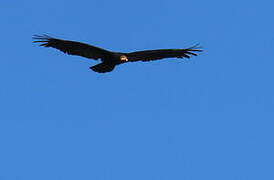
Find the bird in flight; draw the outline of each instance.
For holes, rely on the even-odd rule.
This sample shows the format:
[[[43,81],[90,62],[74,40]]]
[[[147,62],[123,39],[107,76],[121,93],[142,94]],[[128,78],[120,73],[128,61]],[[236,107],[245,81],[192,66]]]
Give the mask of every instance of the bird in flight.
[[[76,55],[95,60],[101,59],[102,62],[94,66],[90,67],[93,71],[100,73],[104,73],[112,71],[115,67],[117,65],[129,62],[144,61],[150,61],[157,60],[165,58],[190,58],[190,55],[197,56],[196,52],[203,52],[198,46],[200,44],[184,49],[164,49],[150,50],[130,52],[131,53],[114,52],[110,51],[94,46],[79,42],[59,39],[51,37],[47,35],[33,35],[34,43],[40,43],[40,46],[49,47],[55,48],[61,51],[70,55]]]

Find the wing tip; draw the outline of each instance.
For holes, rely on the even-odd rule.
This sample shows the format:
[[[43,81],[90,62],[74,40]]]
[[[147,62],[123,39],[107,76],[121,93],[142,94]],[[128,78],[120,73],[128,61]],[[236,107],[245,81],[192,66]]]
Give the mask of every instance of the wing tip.
[[[33,43],[44,43],[48,42],[52,39],[54,39],[52,37],[46,34],[42,34],[44,35],[33,35],[32,38],[34,40]],[[43,44],[39,44],[42,46],[43,46]]]
[[[203,51],[202,47],[203,48],[200,44],[201,43],[198,43],[194,45],[189,48],[186,48],[189,50],[198,52],[202,52]]]
[[[185,48],[185,53],[188,54],[190,54],[194,56],[198,56],[199,55],[193,52],[203,52],[202,47],[201,45],[200,47],[200,43],[198,43],[194,45],[186,49]],[[189,58],[188,56],[187,58]]]

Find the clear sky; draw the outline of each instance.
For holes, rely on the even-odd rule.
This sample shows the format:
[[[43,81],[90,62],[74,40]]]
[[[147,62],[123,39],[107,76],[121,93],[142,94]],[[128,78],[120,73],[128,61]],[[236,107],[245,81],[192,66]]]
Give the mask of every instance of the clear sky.
[[[240,1],[196,0],[192,1],[178,0],[159,0],[155,1],[143,0],[129,1],[115,0],[39,1],[35,0],[23,1],[7,0],[1,2],[0,11],[1,27],[0,60],[0,180],[259,180],[274,180],[274,87],[273,83],[274,73],[274,44],[273,1]],[[47,34],[54,37],[85,42],[110,50],[128,52],[146,49],[169,48],[185,48],[200,42],[205,52],[189,60],[181,59],[169,59],[146,63],[142,62],[130,63],[117,66],[113,72],[104,74],[95,73],[88,68],[95,65],[96,61],[74,56],[68,56],[54,49],[40,47],[32,43],[32,34]]]

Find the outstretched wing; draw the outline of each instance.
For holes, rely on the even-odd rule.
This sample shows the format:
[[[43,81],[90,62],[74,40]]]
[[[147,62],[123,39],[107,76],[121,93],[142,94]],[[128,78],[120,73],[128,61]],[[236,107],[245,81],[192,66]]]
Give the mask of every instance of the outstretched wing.
[[[155,50],[139,51],[128,53],[127,54],[128,61],[146,61],[157,60],[165,58],[190,58],[190,54],[191,55],[197,56],[196,52],[200,52],[202,51],[198,46],[199,44],[196,45],[186,49],[161,49]]]
[[[109,72],[113,70],[115,66],[114,64],[111,64],[103,62],[104,63],[100,63],[94,66],[93,66],[89,68],[96,72],[102,73]]]
[[[97,47],[82,43],[73,41],[70,41],[53,38],[49,36],[45,35],[42,36],[38,35],[34,35],[33,38],[35,41],[32,42],[37,43],[41,43],[40,46],[48,47],[52,47],[57,49],[61,51],[70,55],[76,55],[97,60],[100,58],[103,58],[110,54],[111,54],[111,52]]]

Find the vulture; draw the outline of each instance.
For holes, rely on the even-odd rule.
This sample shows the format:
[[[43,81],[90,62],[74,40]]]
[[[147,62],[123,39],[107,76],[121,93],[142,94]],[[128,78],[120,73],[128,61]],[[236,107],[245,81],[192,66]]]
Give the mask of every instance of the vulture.
[[[115,67],[117,65],[129,62],[144,61],[142,62],[158,60],[165,58],[190,58],[190,55],[197,56],[197,52],[203,51],[198,47],[199,43],[193,46],[185,49],[163,49],[151,50],[137,51],[128,53],[116,52],[109,51],[95,46],[79,42],[59,39],[51,37],[47,35],[34,35],[33,38],[34,39],[33,43],[40,43],[40,46],[49,47],[55,48],[61,51],[70,55],[76,55],[91,59],[97,60],[101,59],[101,63],[97,64],[89,68],[94,71],[100,73],[104,73],[112,71]]]

